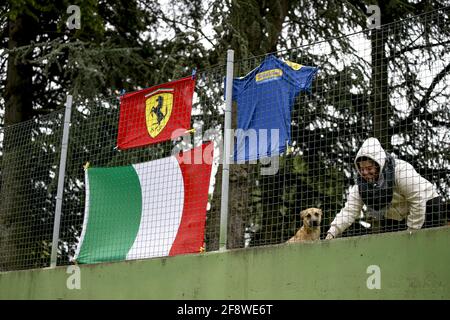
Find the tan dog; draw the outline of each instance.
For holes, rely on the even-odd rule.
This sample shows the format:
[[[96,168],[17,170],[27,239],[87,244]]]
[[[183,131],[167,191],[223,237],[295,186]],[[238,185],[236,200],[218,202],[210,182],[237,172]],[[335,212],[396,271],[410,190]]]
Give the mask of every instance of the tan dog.
[[[321,231],[320,232],[320,227],[322,216],[322,210],[317,208],[309,208],[301,211],[301,216],[303,223],[303,225],[292,238],[287,241],[288,243],[295,242],[310,241],[319,240]]]

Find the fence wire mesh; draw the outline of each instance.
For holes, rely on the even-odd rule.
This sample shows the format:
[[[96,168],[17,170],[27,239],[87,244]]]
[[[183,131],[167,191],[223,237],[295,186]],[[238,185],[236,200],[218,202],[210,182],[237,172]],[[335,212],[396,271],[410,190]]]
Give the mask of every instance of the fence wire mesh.
[[[192,168],[188,170],[180,164],[180,170],[174,163],[173,157],[210,141],[216,141],[216,150],[221,140],[220,130],[222,126],[223,110],[223,86],[220,77],[224,75],[222,66],[197,74],[191,121],[184,130],[189,132],[171,141],[121,150],[117,148],[120,97],[83,105],[79,103],[74,104],[66,178],[66,189],[60,237],[61,253],[58,264],[63,264],[75,259],[80,262],[98,262],[102,259],[132,259],[192,252],[200,252],[204,246],[203,229],[206,223],[206,232],[211,238],[216,233],[213,210],[211,203],[207,206],[209,198],[212,203],[217,168],[217,159],[209,162],[211,168],[202,167],[195,158],[191,158]],[[95,229],[95,225],[88,225],[83,245],[88,246],[97,241],[102,243],[99,254],[104,257],[86,257],[82,250],[76,258],[75,254],[83,231],[82,225],[85,212],[86,197],[85,166],[88,161],[90,168],[123,168],[132,165],[138,175],[142,191],[142,209],[134,208],[131,200],[126,198],[131,194],[105,194],[99,199],[93,198],[89,205],[90,212],[97,213],[106,211],[96,232],[88,237],[89,228]],[[141,226],[136,226],[134,244],[126,253],[116,247],[112,248],[108,246],[108,237],[115,227],[123,231],[124,235],[117,235],[113,238],[126,247],[131,238],[121,219],[125,210],[129,212],[131,221],[135,210],[141,210],[142,217],[134,221]],[[127,175],[120,179],[115,171],[107,171],[112,175],[104,178],[112,183],[121,184],[124,190],[134,187]],[[205,188],[210,197],[192,197],[185,195],[190,191],[201,195],[200,188],[201,184]],[[186,228],[187,240],[177,234],[177,228]],[[203,168],[214,172],[210,187],[209,177],[202,172]],[[177,182],[179,173],[183,173],[184,185]],[[89,180],[91,194],[95,191],[90,176]],[[170,117],[177,119],[178,115],[174,108]],[[154,217],[145,217],[146,212],[157,213]],[[167,110],[165,105],[160,111],[165,114]],[[94,200],[102,203],[99,207],[95,205]],[[179,221],[181,212],[184,218]],[[69,192],[75,188],[77,193]],[[116,186],[113,190],[122,190]]]
[[[446,225],[450,175],[450,114],[448,104],[450,93],[450,55],[448,33],[440,32],[448,26],[448,8],[395,23],[302,47],[274,53],[276,59],[319,68],[319,72],[312,78],[311,90],[301,90],[287,107],[288,113],[285,130],[290,136],[280,154],[271,158],[230,164],[229,206],[227,248],[238,248],[283,243],[294,237],[299,229],[317,218],[318,210],[304,210],[317,207],[321,211],[319,239],[326,239],[328,230],[335,238],[414,228],[425,220],[424,227]],[[222,138],[224,125],[224,87],[225,65],[197,73],[190,125],[194,130],[175,140],[123,150],[117,148],[120,97],[73,102],[58,251],[58,266],[72,263],[84,232],[83,223],[86,211],[86,192],[85,165],[89,161],[89,168],[123,168],[150,161],[155,165],[148,173],[159,175],[158,192],[177,195],[169,188],[174,177],[160,161],[213,140],[215,157],[211,167],[205,220],[194,222],[192,226],[206,228],[200,245],[207,251],[219,250],[221,187]],[[58,170],[64,114],[62,110],[41,118],[5,128],[0,132],[1,168],[0,267],[3,271],[49,266]],[[175,236],[160,231],[161,225],[172,224],[173,210],[162,216],[168,197],[157,200],[156,211],[161,213],[157,227],[147,236],[158,236],[140,243],[136,246],[157,256],[170,254],[160,248],[172,242]],[[279,96],[286,92],[274,90],[273,79],[269,79],[265,90],[272,90],[273,102],[266,98],[267,91],[255,90],[248,94],[248,102],[266,100],[269,109],[259,112],[253,121],[268,129],[280,109]],[[244,77],[260,67],[268,56],[236,61],[234,68],[235,77]],[[366,159],[358,164],[360,175],[356,168],[355,159],[364,142],[371,137],[376,137],[387,156],[377,160],[381,167],[370,161],[381,150],[368,140]],[[116,201],[117,217],[114,223],[121,224],[121,214],[135,203],[117,194],[110,194],[111,202]],[[237,100],[233,104],[232,128],[237,129],[245,106]],[[380,187],[370,184],[374,170],[381,171]],[[107,253],[119,259],[126,258],[128,252],[111,252],[103,247],[101,254]],[[105,227],[102,232],[105,243],[113,232]],[[260,79],[280,75],[276,73],[259,75]],[[130,253],[131,259],[150,256]],[[128,185],[125,181],[111,179],[112,183]],[[196,184],[201,182],[197,175]]]
[[[51,248],[57,186],[57,180],[62,133],[63,111],[57,111],[49,115],[20,124],[9,126],[0,131],[1,141],[0,145],[1,151],[1,174],[0,183],[1,187],[0,228],[0,269],[5,270],[45,267],[49,265]]]

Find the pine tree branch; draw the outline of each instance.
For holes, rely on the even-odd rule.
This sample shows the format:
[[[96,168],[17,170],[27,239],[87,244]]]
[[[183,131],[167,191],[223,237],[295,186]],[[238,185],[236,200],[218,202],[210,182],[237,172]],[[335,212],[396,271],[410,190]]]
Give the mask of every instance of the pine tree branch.
[[[407,47],[401,50],[397,51],[395,51],[388,57],[387,58],[389,61],[395,59],[393,58],[398,58],[398,56],[402,55],[407,52],[410,52],[415,50],[433,48],[431,47],[440,46],[444,46],[448,44],[450,44],[450,40],[448,41],[446,41],[433,44],[419,45],[415,46]]]
[[[446,75],[450,74],[450,64],[449,64],[437,74],[432,81],[421,100],[414,108],[411,113],[408,117],[402,120],[397,122],[394,126],[390,128],[390,135],[395,134],[403,132],[405,128],[411,128],[415,120],[424,121],[430,122],[432,126],[436,127],[443,126],[448,127],[448,121],[441,121],[436,119],[433,113],[428,112],[426,107],[432,99],[431,95],[433,91],[438,84]]]
[[[420,113],[420,109],[425,107],[428,103],[430,99],[431,94],[436,86],[446,75],[450,73],[450,62],[444,69],[439,72],[433,80],[424,96],[417,107],[415,108],[414,113],[416,114]]]

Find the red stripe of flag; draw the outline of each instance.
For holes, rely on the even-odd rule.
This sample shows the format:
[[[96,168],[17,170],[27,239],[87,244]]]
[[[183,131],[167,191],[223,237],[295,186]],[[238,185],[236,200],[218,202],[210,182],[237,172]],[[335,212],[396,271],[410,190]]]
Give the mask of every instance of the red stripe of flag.
[[[183,212],[178,232],[170,250],[169,256],[187,253],[198,253],[204,242],[204,234],[206,219],[206,212],[208,200],[208,192],[210,180],[213,156],[213,143],[209,142],[177,156],[183,176],[184,190],[184,201]]]

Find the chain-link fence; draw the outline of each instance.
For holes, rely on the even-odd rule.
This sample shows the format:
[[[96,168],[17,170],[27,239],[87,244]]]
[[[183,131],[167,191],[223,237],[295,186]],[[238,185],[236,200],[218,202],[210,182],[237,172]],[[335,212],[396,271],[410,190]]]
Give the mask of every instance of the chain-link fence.
[[[9,126],[0,131],[1,143],[1,177],[0,234],[0,269],[5,270],[10,270],[48,266],[51,249],[57,189],[57,182],[64,112],[58,111],[44,117],[15,125]]]
[[[448,28],[449,9],[443,9],[399,22],[298,48],[235,62],[231,127],[235,136],[234,145],[239,148],[243,133],[243,159],[233,153],[234,162],[229,167],[227,249],[283,243],[291,239],[322,239],[439,226],[447,224],[450,172],[450,114],[448,104],[450,93],[450,54],[448,33],[438,31]],[[138,210],[140,215],[123,220],[123,216],[138,202],[146,200],[159,216],[142,236],[149,238],[140,242],[134,241],[142,234],[139,226],[134,227],[134,237],[126,241],[137,244],[134,250],[110,253],[118,259],[169,255],[180,219],[169,204],[183,189],[171,189],[175,176],[162,159],[178,159],[176,155],[213,140],[215,160],[211,164],[211,178],[208,184],[208,197],[205,203],[204,217],[187,225],[187,234],[194,234],[199,226],[203,237],[190,252],[219,250],[223,150],[225,65],[197,73],[190,128],[175,140],[121,150],[117,148],[120,97],[95,101],[73,101],[58,250],[58,265],[70,264],[76,258],[82,237],[89,244],[100,237],[104,244],[122,239],[107,220],[99,220],[100,230],[83,224],[87,212],[93,216],[95,212],[94,179],[87,189],[87,172],[94,168],[132,168],[133,174],[140,176],[137,164],[149,163],[147,182],[158,197],[127,198],[113,190],[104,214],[114,219],[120,232],[128,220],[141,221],[146,204]],[[2,270],[10,270],[49,266],[50,259],[58,169],[61,146],[63,115],[62,110],[46,117],[9,127],[0,132],[1,154],[0,262]],[[129,177],[117,181],[118,174],[108,170],[111,184],[128,186]],[[195,189],[206,179],[195,170],[191,180]],[[252,158],[252,146],[258,151],[270,151]],[[134,254],[136,248],[154,253]],[[306,75],[309,67],[319,69]],[[87,239],[89,228],[96,231]]]

